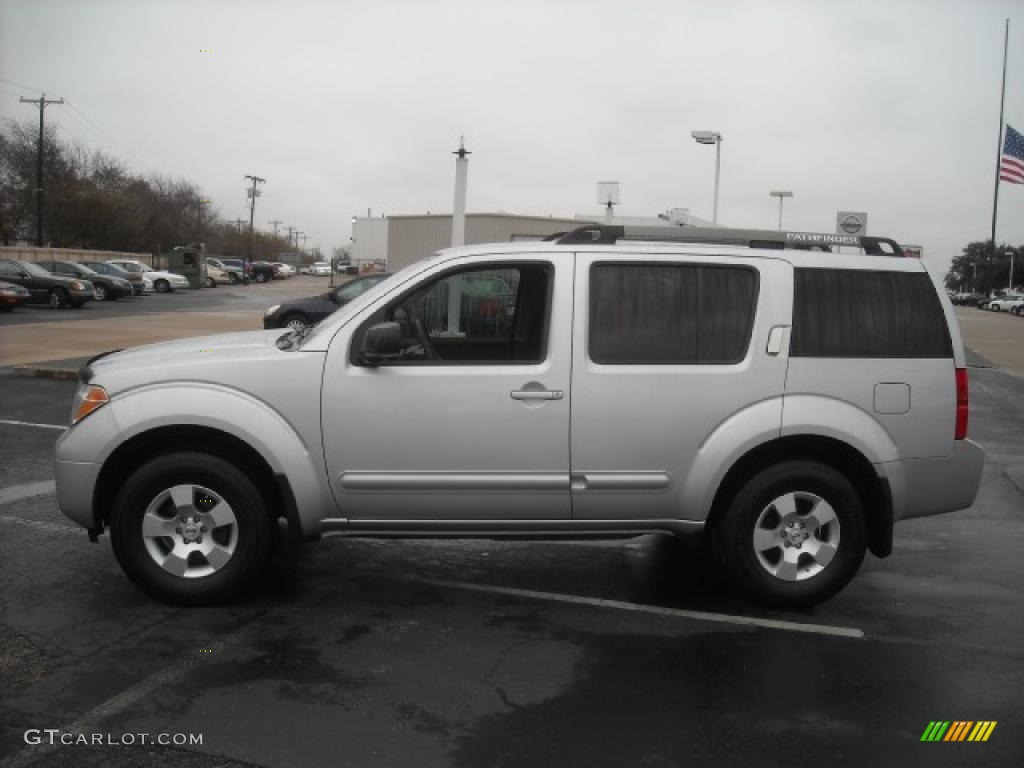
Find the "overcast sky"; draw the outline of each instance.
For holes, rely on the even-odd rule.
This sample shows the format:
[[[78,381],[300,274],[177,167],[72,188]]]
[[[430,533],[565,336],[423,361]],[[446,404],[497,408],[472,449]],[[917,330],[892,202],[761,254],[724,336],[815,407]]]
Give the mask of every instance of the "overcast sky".
[[[70,101],[45,113],[65,137],[118,155],[133,169],[181,176],[197,182],[224,218],[247,217],[244,174],[267,178],[256,214],[258,227],[275,218],[301,229],[325,249],[348,242],[352,214],[450,212],[459,133],[471,151],[468,209],[562,216],[599,212],[594,185],[599,180],[621,181],[622,215],[653,215],[675,206],[711,218],[714,148],[695,144],[689,131],[708,128],[723,133],[719,222],[732,226],[775,227],[777,210],[770,188],[792,189],[785,211],[785,228],[833,232],[837,209],[868,211],[870,233],[923,245],[928,263],[941,270],[968,240],[988,238],[995,168],[1004,18],[1012,18],[1005,120],[1024,132],[1024,15],[1021,3],[995,0],[686,2],[645,0],[406,2],[379,0],[329,2],[0,0],[0,79],[1,116],[33,121],[35,109],[17,102],[24,85]],[[1024,185],[1001,184],[999,240],[1024,244]]]

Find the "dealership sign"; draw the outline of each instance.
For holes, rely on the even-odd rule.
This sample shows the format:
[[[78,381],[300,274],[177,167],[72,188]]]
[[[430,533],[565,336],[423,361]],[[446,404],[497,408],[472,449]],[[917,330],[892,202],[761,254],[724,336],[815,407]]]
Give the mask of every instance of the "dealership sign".
[[[867,212],[839,211],[837,215],[836,233],[841,235],[862,236],[867,234]]]

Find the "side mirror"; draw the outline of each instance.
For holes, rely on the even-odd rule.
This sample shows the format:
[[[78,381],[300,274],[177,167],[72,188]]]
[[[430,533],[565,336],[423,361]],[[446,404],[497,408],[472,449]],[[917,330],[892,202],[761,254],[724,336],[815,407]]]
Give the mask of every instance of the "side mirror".
[[[361,362],[370,365],[375,365],[384,360],[395,357],[403,350],[401,327],[398,322],[382,322],[369,327],[364,334],[360,351]]]

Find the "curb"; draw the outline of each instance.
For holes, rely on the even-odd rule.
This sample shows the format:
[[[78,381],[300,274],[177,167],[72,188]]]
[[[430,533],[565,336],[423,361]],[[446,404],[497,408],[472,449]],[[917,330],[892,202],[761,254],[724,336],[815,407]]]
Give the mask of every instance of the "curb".
[[[27,364],[14,366],[13,371],[14,375],[28,377],[53,379],[58,380],[74,380],[78,378],[78,368],[74,369]]]

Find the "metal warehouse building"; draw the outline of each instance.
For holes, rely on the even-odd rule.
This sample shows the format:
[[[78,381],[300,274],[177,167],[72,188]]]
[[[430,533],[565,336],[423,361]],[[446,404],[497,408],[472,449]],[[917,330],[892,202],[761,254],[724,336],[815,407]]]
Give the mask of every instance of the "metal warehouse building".
[[[403,215],[387,217],[387,266],[390,271],[396,271],[409,264],[450,246],[452,235],[452,214],[427,215]],[[466,213],[465,244],[472,244],[539,240],[549,235],[574,229],[586,223],[578,219],[539,217],[500,213]]]

